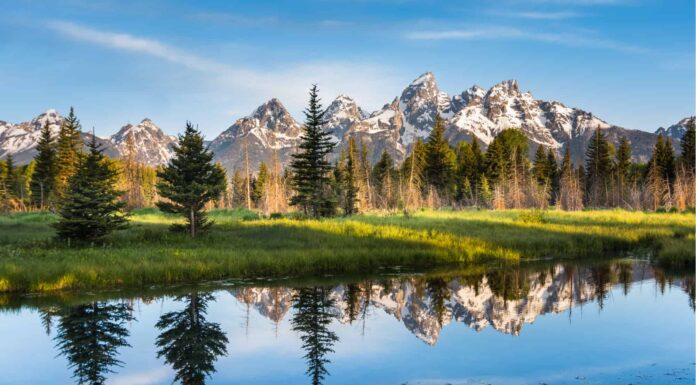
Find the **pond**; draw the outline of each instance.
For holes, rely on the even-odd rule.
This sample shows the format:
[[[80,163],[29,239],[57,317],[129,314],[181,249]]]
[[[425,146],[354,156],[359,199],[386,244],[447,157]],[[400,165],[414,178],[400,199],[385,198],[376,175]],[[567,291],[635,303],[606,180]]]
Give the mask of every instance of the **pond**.
[[[363,277],[325,277],[309,280],[290,279],[217,282],[204,285],[155,288],[133,292],[69,292],[51,295],[0,297],[0,384],[199,384],[694,384],[694,272],[665,272],[643,261],[620,260],[608,262],[550,262],[508,267],[473,267],[467,270],[412,273],[390,272]]]

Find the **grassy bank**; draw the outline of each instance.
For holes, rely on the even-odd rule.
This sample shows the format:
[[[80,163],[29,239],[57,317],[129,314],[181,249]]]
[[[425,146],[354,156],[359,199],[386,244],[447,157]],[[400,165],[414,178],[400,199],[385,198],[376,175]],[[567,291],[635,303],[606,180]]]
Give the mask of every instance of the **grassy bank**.
[[[506,211],[419,212],[411,216],[373,214],[316,221],[301,221],[288,219],[250,220],[246,211],[213,211],[210,216],[217,223],[210,232],[194,240],[182,234],[171,234],[166,228],[177,219],[152,210],[141,210],[132,215],[130,228],[113,234],[105,246],[74,248],[53,241],[51,223],[57,219],[47,212],[0,216],[0,291],[44,291],[60,289],[135,286],[220,279],[232,277],[283,276],[369,272],[382,267],[419,268],[479,261],[517,261],[521,259],[556,258],[614,257],[626,253],[654,254],[661,263],[676,266],[694,266],[694,214],[668,214],[615,211],[564,212]]]

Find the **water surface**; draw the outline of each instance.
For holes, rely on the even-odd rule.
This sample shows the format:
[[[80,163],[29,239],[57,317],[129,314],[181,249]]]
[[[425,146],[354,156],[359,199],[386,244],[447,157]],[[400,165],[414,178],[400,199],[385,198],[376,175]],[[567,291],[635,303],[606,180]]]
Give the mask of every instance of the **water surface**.
[[[228,282],[188,287],[154,288],[137,292],[66,293],[48,296],[0,297],[0,384],[203,384],[616,384],[694,384],[694,272],[668,273],[640,261],[614,261],[610,263],[549,263],[503,268],[473,268],[466,271],[413,274],[386,274],[357,278],[326,277],[309,281],[296,280]]]

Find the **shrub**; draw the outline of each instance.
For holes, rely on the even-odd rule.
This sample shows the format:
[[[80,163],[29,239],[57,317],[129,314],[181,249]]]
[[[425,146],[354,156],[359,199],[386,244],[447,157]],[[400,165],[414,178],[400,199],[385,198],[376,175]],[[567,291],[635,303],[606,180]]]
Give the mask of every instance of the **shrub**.
[[[517,220],[526,223],[546,223],[547,221],[546,216],[546,212],[542,210],[529,210],[523,212],[518,215]]]

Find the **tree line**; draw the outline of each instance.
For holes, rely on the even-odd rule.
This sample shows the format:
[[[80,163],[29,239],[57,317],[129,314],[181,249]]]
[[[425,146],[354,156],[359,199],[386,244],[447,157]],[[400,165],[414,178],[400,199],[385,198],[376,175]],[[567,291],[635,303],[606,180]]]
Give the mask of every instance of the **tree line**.
[[[512,128],[501,131],[484,150],[477,138],[452,145],[446,140],[444,121],[437,115],[429,138],[416,140],[402,163],[398,165],[386,149],[374,165],[370,164],[367,145],[350,136],[335,163],[328,161],[336,146],[325,127],[324,114],[317,87],[312,86],[300,143],[287,168],[283,168],[276,153],[269,164],[262,162],[257,170],[251,170],[248,161],[248,146],[244,146],[246,162],[243,170],[236,169],[229,178],[221,165],[213,162],[213,155],[204,144],[202,134],[189,122],[173,148],[174,156],[166,165],[154,169],[138,162],[132,136],[128,136],[123,158],[118,160],[106,157],[93,134],[85,149],[80,123],[71,107],[55,139],[48,124],[42,128],[35,159],[26,166],[16,166],[11,154],[0,165],[0,208],[4,211],[27,210],[50,210],[59,212],[62,220],[56,225],[59,239],[92,242],[127,224],[126,209],[154,206],[186,218],[186,225],[175,225],[171,228],[195,236],[210,226],[204,211],[211,207],[242,207],[260,210],[270,216],[294,210],[301,215],[312,218],[354,214],[374,210],[402,211],[406,213],[421,208],[454,208],[473,207],[493,209],[529,208],[574,210],[618,207],[635,210],[684,210],[695,206],[694,182],[696,174],[696,129],[692,118],[681,141],[678,155],[669,139],[658,135],[650,160],[645,164],[632,162],[630,142],[624,136],[615,147],[600,129],[595,129],[584,155],[584,164],[574,165],[568,146],[559,160],[554,149],[538,145],[533,157],[529,157],[529,141],[522,131]]]

